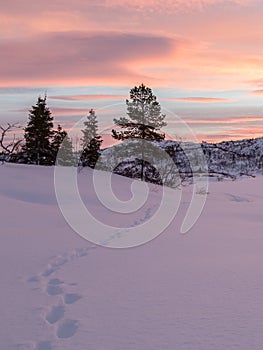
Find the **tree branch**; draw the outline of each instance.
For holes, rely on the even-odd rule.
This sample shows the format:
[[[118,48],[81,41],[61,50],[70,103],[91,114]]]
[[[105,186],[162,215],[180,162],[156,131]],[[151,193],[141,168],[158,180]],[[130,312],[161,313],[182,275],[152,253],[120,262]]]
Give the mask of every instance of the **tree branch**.
[[[15,130],[20,129],[21,129],[21,126],[17,123],[11,123],[13,124],[7,123],[7,126],[5,127],[1,125],[0,126],[0,146],[5,154],[10,155],[15,152],[22,141],[22,139],[16,139],[16,135],[14,134],[11,142],[10,142],[6,144],[6,138],[9,133]]]

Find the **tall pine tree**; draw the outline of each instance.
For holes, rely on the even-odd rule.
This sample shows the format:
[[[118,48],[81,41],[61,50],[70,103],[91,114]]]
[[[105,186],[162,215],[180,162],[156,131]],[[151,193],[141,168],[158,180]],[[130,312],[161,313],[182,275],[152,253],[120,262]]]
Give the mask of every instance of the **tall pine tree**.
[[[102,142],[101,136],[98,135],[98,124],[97,117],[94,110],[90,109],[88,117],[87,115],[87,120],[84,122],[85,128],[82,130],[83,136],[81,140],[82,142],[83,150],[82,154],[80,158],[80,162],[82,166],[88,166],[92,168],[94,168],[98,159],[100,154],[99,152]]]
[[[128,117],[122,117],[114,120],[115,125],[125,130],[118,131],[114,129],[112,131],[112,137],[118,140],[137,139],[142,139],[141,154],[141,181],[144,177],[144,165],[145,167],[144,156],[145,150],[144,141],[159,141],[165,139],[165,134],[159,131],[162,127],[166,126],[166,122],[164,121],[165,115],[161,113],[161,107],[155,95],[153,95],[151,88],[147,87],[143,84],[130,90],[130,100],[126,100],[127,112]]]
[[[25,139],[24,154],[27,163],[42,165],[50,165],[54,164],[54,154],[52,150],[51,139],[53,135],[53,118],[49,109],[46,104],[46,96],[43,98],[39,97],[37,102],[35,106],[32,106],[32,108],[29,112],[29,120],[27,125],[25,129],[25,133],[24,135]]]

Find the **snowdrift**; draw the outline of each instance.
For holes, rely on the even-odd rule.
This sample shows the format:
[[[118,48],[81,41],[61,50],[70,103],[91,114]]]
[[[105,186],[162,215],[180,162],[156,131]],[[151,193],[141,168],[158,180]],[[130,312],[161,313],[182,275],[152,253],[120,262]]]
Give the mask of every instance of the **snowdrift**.
[[[180,234],[180,228],[192,195],[192,186],[184,187],[178,212],[174,220],[162,234],[146,244],[131,249],[112,249],[95,245],[83,239],[68,226],[58,207],[54,190],[53,168],[6,164],[0,167],[0,219],[1,243],[0,247],[1,307],[0,348],[4,350],[135,350],[175,350],[203,350],[262,349],[263,339],[263,282],[262,275],[263,253],[262,215],[263,199],[263,176],[233,181],[210,183],[206,204],[202,214],[192,229],[185,235]],[[128,216],[118,216],[103,207],[90,187],[92,170],[85,170],[79,174],[79,185],[85,203],[95,215],[109,223],[132,225],[139,225],[142,219],[147,220],[154,212],[145,217],[145,212],[151,207],[158,193],[158,186],[151,186],[149,199],[142,209]],[[113,175],[113,188],[122,200],[127,200],[130,195],[131,179]],[[171,208],[175,204],[171,197]]]

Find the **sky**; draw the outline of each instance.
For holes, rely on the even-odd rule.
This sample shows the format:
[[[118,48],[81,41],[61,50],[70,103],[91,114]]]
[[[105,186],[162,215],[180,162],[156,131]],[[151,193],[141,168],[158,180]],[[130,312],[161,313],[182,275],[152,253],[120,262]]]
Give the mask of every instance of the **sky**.
[[[38,96],[47,94],[47,102],[55,121],[68,130],[82,118],[86,116],[91,108],[96,110],[101,133],[110,133],[114,119],[126,115],[125,99],[129,97],[130,89],[143,83],[152,88],[166,115],[167,125],[164,130],[168,138],[190,140],[194,135],[197,139],[212,142],[263,136],[263,4],[262,0],[152,0],[143,2],[139,0],[54,0],[45,2],[37,0],[10,0],[1,3],[0,20],[0,125],[17,122],[24,126],[28,119],[28,110],[36,103]]]

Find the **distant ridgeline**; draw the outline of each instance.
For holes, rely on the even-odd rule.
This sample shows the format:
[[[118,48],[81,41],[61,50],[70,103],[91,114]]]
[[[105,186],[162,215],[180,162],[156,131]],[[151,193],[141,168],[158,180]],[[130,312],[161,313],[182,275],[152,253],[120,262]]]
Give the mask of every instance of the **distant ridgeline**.
[[[211,175],[216,174],[220,174],[234,178],[241,175],[254,176],[257,174],[263,174],[263,138],[259,138],[255,139],[247,139],[236,141],[226,141],[214,144],[211,144],[203,142],[201,146],[206,157],[208,165],[209,172]]]
[[[257,174],[263,174],[263,138],[247,139],[237,141],[226,141],[218,143],[210,143],[204,142],[198,144],[187,142],[180,142],[168,140],[167,141],[153,142],[167,152],[174,162],[176,169],[182,180],[187,181],[191,180],[193,173],[201,175],[204,171],[204,164],[205,162],[209,176],[219,179],[230,178],[234,179],[239,176],[254,176]],[[126,152],[122,150],[120,158],[118,161],[118,146],[114,146],[101,151],[104,157],[106,155],[107,162],[103,164],[103,169],[113,171],[117,174],[134,178],[139,178],[141,166],[141,160],[133,156],[131,148],[129,155],[129,146]],[[145,161],[145,179],[150,182],[161,183],[160,177],[158,173],[158,164],[151,164]],[[169,167],[165,170],[169,173],[171,170]],[[114,164],[119,164],[115,167],[114,168]]]

